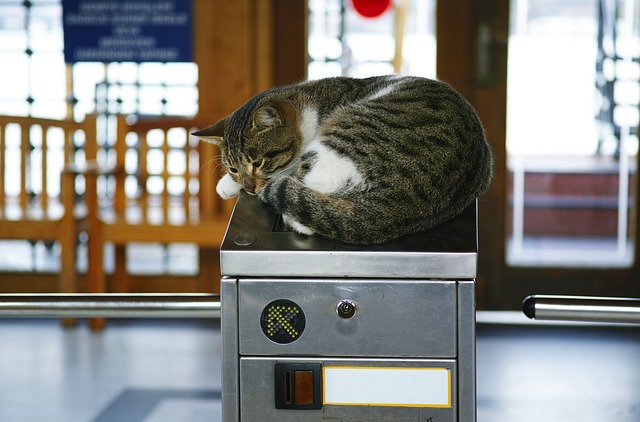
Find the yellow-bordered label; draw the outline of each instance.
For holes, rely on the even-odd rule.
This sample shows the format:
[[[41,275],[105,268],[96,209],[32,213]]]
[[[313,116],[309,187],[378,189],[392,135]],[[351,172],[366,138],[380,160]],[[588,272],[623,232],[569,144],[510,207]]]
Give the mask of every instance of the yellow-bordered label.
[[[451,408],[451,372],[448,368],[403,367],[343,366],[323,366],[323,404],[330,405],[359,406],[416,407],[445,408]]]

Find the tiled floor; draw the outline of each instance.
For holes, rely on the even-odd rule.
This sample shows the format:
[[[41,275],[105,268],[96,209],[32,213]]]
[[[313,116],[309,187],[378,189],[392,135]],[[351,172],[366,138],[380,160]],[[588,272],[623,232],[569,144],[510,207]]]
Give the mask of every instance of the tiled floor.
[[[54,320],[0,319],[0,421],[17,422],[144,422],[220,421],[220,333],[217,321],[199,320],[112,320],[103,333],[92,333],[83,325],[74,329],[64,329]],[[640,327],[488,324],[484,322],[478,325],[478,422],[576,421],[621,422],[640,422]]]
[[[495,325],[479,324],[477,328],[478,419],[482,422],[566,422],[633,422],[640,421],[640,326],[618,327],[607,326],[517,325]]]
[[[0,319],[0,422],[192,422],[221,420],[221,339],[218,320],[111,320],[105,332],[93,333],[83,324],[74,329],[62,329],[57,320],[23,319]],[[478,314],[477,343],[478,422],[572,422],[640,422],[640,327],[541,324],[529,322],[521,313],[483,313]],[[138,271],[157,272],[169,269],[175,272],[192,272],[196,261],[195,250],[183,247],[165,249],[146,245],[131,249]],[[57,271],[55,253],[38,243],[34,250],[28,245],[0,241],[0,267],[26,271],[35,270]],[[80,248],[79,264],[86,264],[83,249]]]
[[[33,422],[37,421],[58,422],[134,422],[221,421],[220,392],[220,334],[217,321],[193,320],[112,320],[104,333],[93,333],[84,326],[64,330],[55,320],[0,320],[0,421]]]

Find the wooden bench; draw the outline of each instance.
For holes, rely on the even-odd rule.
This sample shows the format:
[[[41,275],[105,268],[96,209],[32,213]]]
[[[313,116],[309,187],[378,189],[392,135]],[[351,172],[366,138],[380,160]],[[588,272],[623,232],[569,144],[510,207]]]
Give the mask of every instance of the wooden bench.
[[[102,155],[107,158],[87,172],[86,202],[88,213],[88,291],[95,294],[110,291],[121,293],[130,292],[125,246],[134,242],[152,242],[166,245],[174,243],[190,243],[199,246],[199,292],[219,292],[219,248],[233,204],[232,201],[222,201],[215,192],[215,185],[220,176],[221,167],[217,159],[219,151],[214,145],[200,142],[189,133],[208,124],[207,123],[188,120],[169,120],[128,124],[124,116],[112,116],[111,127],[116,134],[115,141]],[[107,241],[115,245],[114,283],[109,290],[105,280],[104,246]],[[99,149],[98,145],[86,145],[88,150]],[[100,328],[100,321],[93,321],[93,328]],[[180,291],[180,286],[175,286],[175,291]]]
[[[59,242],[60,248],[60,269],[57,292],[77,292],[76,250],[81,218],[76,212],[74,178],[61,176],[66,166],[72,166],[78,159],[84,161],[88,157],[81,152],[81,145],[96,142],[96,116],[88,116],[83,122],[26,117],[0,116],[0,239]]]

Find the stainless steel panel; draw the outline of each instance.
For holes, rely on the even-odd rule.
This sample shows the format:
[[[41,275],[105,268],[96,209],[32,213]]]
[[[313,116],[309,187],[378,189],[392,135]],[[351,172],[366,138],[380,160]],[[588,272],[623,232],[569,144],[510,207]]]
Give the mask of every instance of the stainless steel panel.
[[[239,310],[239,350],[241,355],[320,356],[423,357],[446,358],[457,356],[457,283],[451,281],[401,280],[335,280],[241,279],[238,284]],[[260,316],[264,308],[275,299],[288,299],[300,305],[306,317],[306,327],[300,338],[290,344],[276,344],[264,335],[260,326]],[[357,305],[357,313],[352,319],[341,318],[336,311],[336,304],[345,299],[354,301]]]
[[[457,279],[475,277],[476,254],[450,254],[446,253],[432,254],[381,252],[374,254],[365,252],[353,253],[345,253],[338,251],[306,251],[302,250],[273,253],[266,251],[227,251],[222,252],[222,270],[224,275],[259,276],[270,277],[274,276],[293,277],[326,277],[341,278],[345,277],[372,278],[376,277],[421,278],[427,277]]]
[[[232,422],[239,421],[239,383],[238,328],[238,313],[237,280],[227,278],[223,278],[221,282],[221,296],[222,310],[221,317],[222,349],[222,411],[223,421],[228,422]]]
[[[458,284],[458,357],[457,361],[458,365],[458,406],[459,412],[458,417],[460,422],[475,422],[477,410],[476,395],[476,344],[475,281],[463,281]]]
[[[278,215],[256,198],[241,194],[238,200],[221,248],[221,269],[224,276],[286,277],[307,277],[416,278],[463,279],[475,279],[477,266],[476,207],[473,203],[459,216],[427,232],[414,234],[380,245],[357,246],[343,243],[317,236],[305,236],[290,232],[277,230]]]
[[[271,421],[286,422],[295,421],[308,422],[328,420],[341,421],[392,421],[396,422],[435,421],[457,421],[457,406],[455,398],[450,408],[396,407],[372,406],[349,406],[325,405],[321,410],[279,410],[274,408],[275,399],[274,382],[274,366],[275,362],[320,363],[327,366],[413,367],[418,368],[441,367],[451,370],[451,394],[453,398],[457,396],[457,374],[455,360],[434,360],[414,359],[410,360],[388,359],[336,359],[274,358],[244,357],[240,360],[241,422],[258,422]]]

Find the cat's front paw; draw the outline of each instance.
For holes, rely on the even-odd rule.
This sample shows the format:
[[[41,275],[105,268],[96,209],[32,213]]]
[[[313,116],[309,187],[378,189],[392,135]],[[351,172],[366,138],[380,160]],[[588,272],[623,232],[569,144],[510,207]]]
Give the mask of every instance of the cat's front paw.
[[[235,182],[229,174],[225,174],[219,181],[216,187],[216,191],[221,198],[225,199],[229,199],[237,196],[242,189],[241,185]]]

